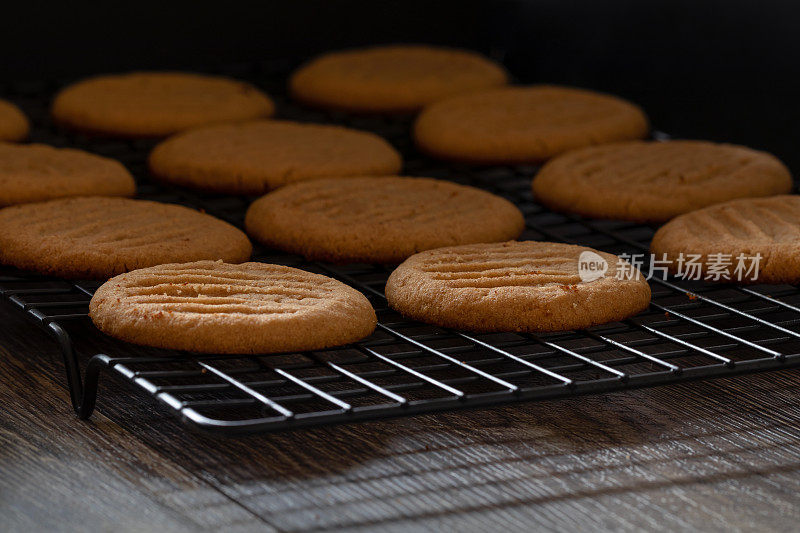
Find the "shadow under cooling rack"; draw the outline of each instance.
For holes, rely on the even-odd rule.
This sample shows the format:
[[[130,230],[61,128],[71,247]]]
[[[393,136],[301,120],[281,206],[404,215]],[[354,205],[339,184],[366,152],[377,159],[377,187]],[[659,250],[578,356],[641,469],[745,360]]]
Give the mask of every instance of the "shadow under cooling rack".
[[[257,248],[254,260],[290,265],[332,276],[361,290],[375,307],[380,321],[375,334],[361,342],[340,348],[301,353],[257,356],[209,356],[140,347],[109,338],[94,328],[87,316],[89,300],[98,283],[56,280],[6,268],[0,271],[0,294],[38,323],[60,346],[73,405],[79,417],[88,418],[94,409],[99,375],[108,369],[150,395],[192,427],[223,434],[263,432],[590,394],[800,366],[800,291],[791,286],[738,286],[651,279],[653,298],[648,310],[630,319],[581,331],[536,335],[512,333],[474,335],[409,321],[387,307],[382,291],[391,268],[372,265],[329,265]],[[526,216],[527,228],[522,238],[577,243],[617,254],[645,253],[654,230],[649,226],[613,221],[598,221],[550,212],[534,203],[529,187],[535,167],[474,168],[451,166],[426,159],[415,152],[408,136],[408,119],[358,118],[299,109],[280,97],[280,83],[254,69],[249,78],[277,96],[280,117],[298,120],[337,123],[373,131],[390,140],[405,156],[405,173],[447,179],[488,189],[515,202]],[[121,160],[138,178],[140,198],[190,205],[241,226],[249,199],[200,195],[147,181],[146,156],[153,143],[101,140],[68,135],[47,125],[46,108],[52,87],[34,84],[6,90],[34,119],[34,141],[79,147]]]

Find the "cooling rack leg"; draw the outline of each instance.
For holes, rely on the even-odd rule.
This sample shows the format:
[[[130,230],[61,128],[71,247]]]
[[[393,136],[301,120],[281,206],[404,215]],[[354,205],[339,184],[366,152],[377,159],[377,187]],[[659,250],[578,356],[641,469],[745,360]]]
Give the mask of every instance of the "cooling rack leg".
[[[46,325],[58,343],[64,362],[70,398],[73,409],[78,417],[82,419],[88,419],[93,412],[96,401],[99,373],[102,367],[106,366],[107,356],[97,355],[90,360],[86,369],[85,382],[81,377],[80,367],[69,336],[60,325],[51,322]]]
[[[50,322],[47,327],[58,343],[62,354],[62,358],[64,362],[70,397],[73,408],[77,413],[83,397],[83,386],[80,373],[80,368],[70,338],[60,325]]]
[[[88,419],[94,411],[97,395],[100,371],[107,366],[108,357],[101,354],[96,355],[88,362],[83,383],[83,394],[81,403],[76,409],[76,413],[80,419]]]

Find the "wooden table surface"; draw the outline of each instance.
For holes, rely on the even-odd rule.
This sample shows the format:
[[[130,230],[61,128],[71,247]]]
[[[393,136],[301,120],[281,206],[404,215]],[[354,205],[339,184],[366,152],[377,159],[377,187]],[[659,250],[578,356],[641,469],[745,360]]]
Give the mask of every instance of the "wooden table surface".
[[[226,531],[399,530],[668,530],[753,531],[792,530],[800,523],[800,371],[786,371],[638,391],[491,409],[245,438],[215,438],[189,433],[148,398],[112,376],[104,376],[97,411],[89,423],[76,419],[70,408],[55,344],[5,302],[0,303],[0,531],[191,531],[222,528]]]

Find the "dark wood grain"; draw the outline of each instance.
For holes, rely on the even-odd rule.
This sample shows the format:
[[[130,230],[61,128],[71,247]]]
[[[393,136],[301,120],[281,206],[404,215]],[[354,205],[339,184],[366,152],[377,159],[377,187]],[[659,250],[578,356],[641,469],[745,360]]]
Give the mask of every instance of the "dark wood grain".
[[[77,420],[69,408],[54,344],[3,302],[0,313],[0,529],[14,531],[53,530],[154,530],[175,531],[209,529],[306,531],[331,529],[548,530],[635,530],[646,529],[783,531],[795,528],[800,520],[800,377],[792,371],[464,413],[440,415],[238,439],[208,437],[188,432],[147,398],[116,379],[104,377],[97,412],[89,423]]]

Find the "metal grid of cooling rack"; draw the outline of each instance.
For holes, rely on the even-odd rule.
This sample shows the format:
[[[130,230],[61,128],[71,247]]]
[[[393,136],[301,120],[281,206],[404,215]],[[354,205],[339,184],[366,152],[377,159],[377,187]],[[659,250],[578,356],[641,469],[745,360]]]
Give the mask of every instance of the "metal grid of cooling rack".
[[[800,291],[791,286],[736,286],[652,279],[653,299],[647,311],[627,320],[582,331],[535,335],[514,333],[470,334],[408,321],[387,307],[382,288],[391,269],[373,265],[330,265],[256,248],[255,260],[284,264],[331,275],[363,291],[376,308],[379,320],[377,332],[360,343],[339,348],[305,353],[256,356],[204,356],[140,347],[110,339],[96,330],[87,318],[88,302],[98,283],[56,280],[6,268],[0,271],[0,294],[43,327],[60,345],[73,406],[80,417],[89,417],[94,409],[99,375],[108,369],[153,397],[191,427],[218,433],[254,433],[598,393],[797,366],[800,362]],[[302,110],[279,98],[280,115],[285,118],[336,123],[375,131],[393,142],[406,158],[405,173],[446,179],[487,188],[514,201],[526,214],[527,228],[522,238],[578,243],[618,254],[646,252],[654,228],[630,223],[591,220],[549,212],[534,203],[529,189],[535,167],[458,168],[423,158],[411,148],[407,119],[359,118]],[[6,91],[30,113],[36,125],[33,140],[79,147],[122,160],[138,178],[140,198],[191,205],[239,225],[250,199],[199,195],[146,181],[145,156],[153,143],[100,140],[71,136],[47,126],[46,102],[54,87],[37,83]],[[280,89],[261,68],[234,72],[280,95]]]

